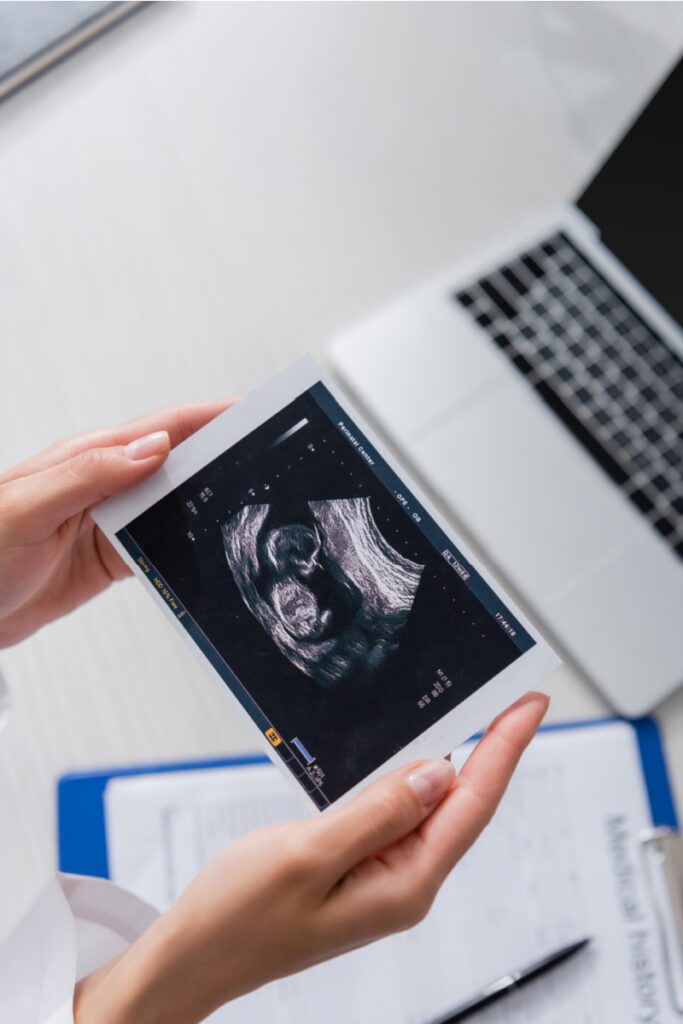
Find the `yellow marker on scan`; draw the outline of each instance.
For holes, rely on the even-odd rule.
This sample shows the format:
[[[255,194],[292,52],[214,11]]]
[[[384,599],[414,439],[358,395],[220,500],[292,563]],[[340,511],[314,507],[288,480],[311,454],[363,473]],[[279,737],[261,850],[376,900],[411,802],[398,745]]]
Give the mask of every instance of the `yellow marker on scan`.
[[[265,734],[267,738],[274,747],[276,747],[282,743],[281,737],[279,735],[272,727],[266,730]]]

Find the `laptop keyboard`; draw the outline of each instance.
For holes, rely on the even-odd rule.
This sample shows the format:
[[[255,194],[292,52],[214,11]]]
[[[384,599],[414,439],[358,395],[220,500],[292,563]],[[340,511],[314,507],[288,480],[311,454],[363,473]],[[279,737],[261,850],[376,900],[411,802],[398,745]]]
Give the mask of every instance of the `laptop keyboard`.
[[[457,301],[468,311],[581,443],[677,553],[683,558],[683,361],[637,313],[563,233],[559,233],[454,296]]]

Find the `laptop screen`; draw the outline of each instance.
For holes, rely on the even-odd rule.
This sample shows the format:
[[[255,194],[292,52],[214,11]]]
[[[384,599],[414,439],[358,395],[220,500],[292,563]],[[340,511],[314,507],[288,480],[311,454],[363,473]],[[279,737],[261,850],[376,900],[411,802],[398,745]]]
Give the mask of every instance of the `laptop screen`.
[[[648,105],[578,200],[578,206],[600,230],[602,241],[640,281],[679,324],[683,325],[683,288],[681,284],[681,247],[683,241],[683,59],[677,65]]]

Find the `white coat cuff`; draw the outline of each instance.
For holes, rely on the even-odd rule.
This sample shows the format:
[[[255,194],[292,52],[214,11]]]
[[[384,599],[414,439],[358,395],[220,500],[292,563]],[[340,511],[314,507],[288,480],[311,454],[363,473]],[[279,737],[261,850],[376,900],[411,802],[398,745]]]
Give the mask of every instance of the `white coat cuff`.
[[[76,982],[118,955],[146,930],[158,915],[151,906],[103,879],[58,874],[45,888],[24,920],[0,947],[0,1024],[73,1024],[73,996]]]

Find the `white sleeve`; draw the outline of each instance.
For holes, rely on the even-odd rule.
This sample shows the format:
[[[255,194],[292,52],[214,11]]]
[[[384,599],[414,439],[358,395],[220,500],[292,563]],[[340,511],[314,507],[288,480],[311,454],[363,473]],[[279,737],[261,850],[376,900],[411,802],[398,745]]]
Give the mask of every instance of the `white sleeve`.
[[[73,995],[76,982],[120,953],[147,929],[158,914],[147,904],[103,879],[58,874],[46,887],[24,920],[0,947],[0,1024],[73,1024]]]

